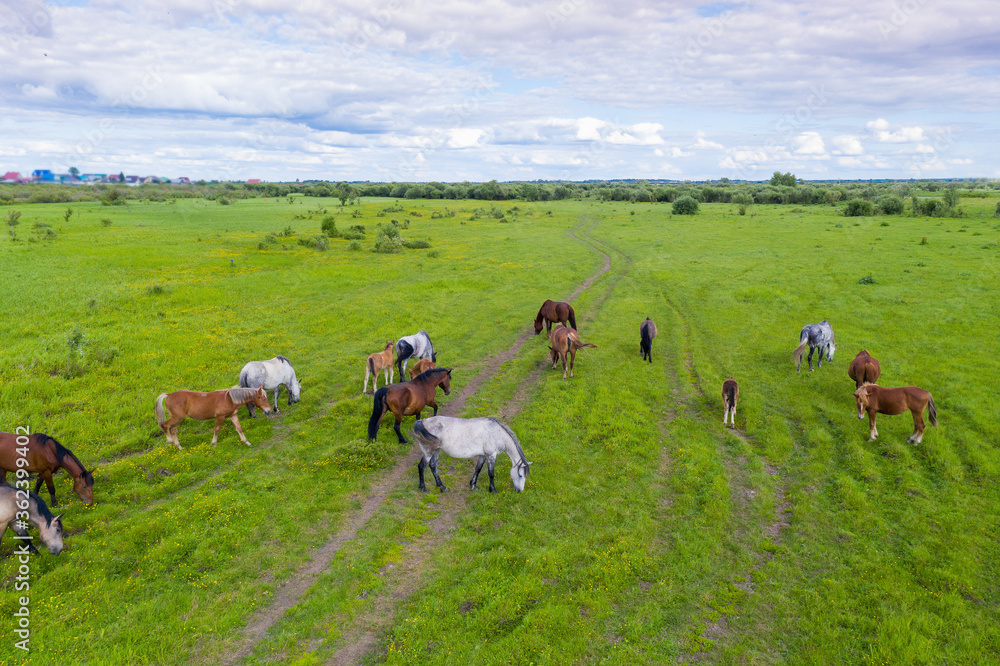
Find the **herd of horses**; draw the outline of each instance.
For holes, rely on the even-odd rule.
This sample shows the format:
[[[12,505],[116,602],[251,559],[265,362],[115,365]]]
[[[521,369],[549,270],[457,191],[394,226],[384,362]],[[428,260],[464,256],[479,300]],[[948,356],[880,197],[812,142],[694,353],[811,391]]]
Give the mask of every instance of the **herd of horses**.
[[[382,421],[389,411],[394,415],[394,429],[400,443],[408,443],[400,428],[404,416],[416,416],[413,433],[422,456],[418,464],[419,490],[427,492],[423,471],[429,466],[439,491],[447,491],[436,470],[440,452],[456,458],[477,458],[477,464],[469,485],[475,491],[482,466],[487,465],[491,492],[496,492],[494,481],[495,459],[503,452],[511,459],[511,478],[516,491],[523,492],[530,465],[513,430],[494,417],[464,418],[438,416],[437,388],[450,395],[452,368],[436,367],[437,356],[428,333],[421,331],[386,343],[384,349],[367,357],[363,393],[367,393],[368,378],[373,378],[373,407],[367,430],[369,440],[375,440]],[[0,538],[9,525],[22,540],[29,539],[22,548],[37,553],[24,528],[28,520],[38,526],[41,540],[53,555],[62,551],[62,515],[53,516],[38,494],[45,482],[53,506],[57,505],[53,474],[63,468],[73,479],[73,491],[87,504],[93,503],[94,477],[71,451],[45,433],[19,434],[0,432]],[[287,388],[289,407],[300,400],[301,383],[288,359],[280,355],[272,359],[247,363],[239,374],[238,384],[232,388],[205,392],[182,390],[160,394],[155,401],[156,419],[167,440],[181,449],[176,427],[187,418],[216,421],[211,444],[216,444],[222,425],[230,419],[242,441],[249,446],[238,417],[239,406],[245,405],[252,419],[256,408],[269,415],[272,406],[266,391],[272,391],[275,413],[281,388]],[[920,445],[924,432],[923,412],[927,409],[931,424],[937,427],[937,413],[932,394],[916,386],[889,388],[876,384],[881,374],[881,364],[865,350],[859,352],[848,368],[848,375],[856,384],[855,395],[859,420],[869,415],[870,441],[877,439],[876,414],[896,415],[911,411],[915,430],[907,441]],[[546,300],[534,320],[535,335],[546,329],[553,370],[561,360],[564,378],[572,378],[577,350],[598,345],[580,341],[574,309],[567,303]],[[818,351],[817,367],[822,367],[823,357],[832,362],[836,346],[832,327],[827,320],[803,327],[792,359],[798,372],[807,347],[810,371],[814,351]],[[739,394],[738,382],[731,376],[721,386],[724,411],[723,424],[735,427],[735,415]],[[657,334],[656,324],[648,316],[640,325],[640,356],[652,364],[652,343]],[[26,474],[38,474],[34,492],[26,489]],[[411,361],[410,380],[393,383],[394,367],[402,380]],[[18,476],[18,487],[5,483],[8,471]],[[431,407],[434,415],[422,420],[423,409]],[[377,388],[379,374],[385,374],[384,386]]]

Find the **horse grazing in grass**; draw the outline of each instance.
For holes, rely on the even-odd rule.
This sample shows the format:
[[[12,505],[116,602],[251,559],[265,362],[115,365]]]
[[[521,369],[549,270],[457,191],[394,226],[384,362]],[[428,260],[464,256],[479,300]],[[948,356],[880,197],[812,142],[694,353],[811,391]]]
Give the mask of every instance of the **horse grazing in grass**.
[[[797,371],[800,371],[801,361],[805,348],[809,347],[808,363],[810,371],[813,371],[811,360],[815,349],[819,349],[818,364],[821,368],[824,351],[827,355],[827,360],[832,361],[836,347],[832,327],[828,321],[824,320],[817,324],[809,324],[804,326],[800,334],[800,343],[793,353],[793,360],[797,366]]]
[[[400,338],[396,343],[396,365],[401,379],[405,372],[408,361],[412,358],[428,358],[436,363],[436,354],[429,336],[425,331],[421,330],[418,333]]]
[[[555,302],[551,300],[546,300],[542,305],[534,321],[534,331],[536,335],[540,333],[543,327],[543,321],[546,328],[547,335],[551,335],[553,323],[561,323],[570,327],[575,330],[577,327],[575,317],[575,312],[570,304],[563,302]]]
[[[278,400],[281,387],[285,386],[288,393],[288,406],[299,402],[301,385],[289,360],[283,356],[279,355],[267,361],[253,361],[246,364],[240,372],[238,387],[245,388],[263,387],[264,390],[273,390],[274,411],[279,413]],[[254,403],[250,401],[247,405],[248,412],[251,418],[255,418]]]
[[[174,443],[178,449],[182,449],[177,436],[177,425],[188,417],[198,420],[206,420],[215,419],[215,428],[211,444],[216,444],[220,429],[227,418],[232,421],[243,443],[252,446],[246,438],[239,422],[237,413],[240,406],[251,402],[267,414],[271,411],[266,392],[263,387],[253,388],[243,388],[238,387],[208,392],[182,390],[158,395],[155,407],[158,424],[165,434],[168,442]],[[170,414],[169,420],[165,415],[164,406]]]
[[[401,444],[407,442],[400,429],[400,425],[403,416],[415,415],[418,421],[425,406],[432,406],[435,416],[439,408],[435,400],[437,386],[441,387],[446,395],[450,394],[451,369],[443,368],[434,368],[417,376],[414,380],[395,384],[377,389],[373,401],[373,410],[368,427],[368,440],[375,441],[381,421],[387,411],[392,411],[395,417],[394,428]]]
[[[875,384],[880,376],[880,366],[878,360],[870,356],[867,350],[860,351],[850,365],[848,371],[849,377],[856,382],[856,388],[860,388],[863,384]]]
[[[411,380],[415,379],[420,374],[428,370],[436,367],[435,362],[429,359],[420,359],[412,367],[407,370]]]
[[[652,364],[651,355],[651,348],[652,340],[657,336],[657,329],[655,324],[648,316],[640,326],[640,350],[643,360],[647,360]]]
[[[23,525],[29,520],[37,525],[42,543],[48,547],[50,554],[57,555],[63,550],[63,526],[61,520],[62,514],[53,516],[44,502],[36,493],[4,483],[0,483],[0,539],[4,535],[8,526],[21,538],[21,547],[15,550],[15,555],[25,555],[29,552],[38,554],[38,550],[34,547],[28,534]]]
[[[476,482],[483,465],[487,463],[490,481],[489,492],[496,492],[494,481],[495,459],[500,452],[506,453],[512,462],[511,477],[517,493],[523,491],[531,463],[527,461],[516,435],[505,425],[493,417],[473,418],[467,419],[442,416],[436,416],[416,422],[414,429],[414,435],[423,455],[418,465],[419,490],[427,492],[424,480],[424,468],[429,465],[440,492],[448,491],[437,472],[437,458],[442,451],[455,458],[478,458],[474,474],[470,482],[470,490],[477,490]]]
[[[559,324],[553,331],[550,337],[550,347],[552,362],[552,369],[556,369],[557,361],[561,359],[564,371],[563,380],[567,378],[567,354],[570,358],[569,367],[569,377],[573,377],[573,370],[575,363],[576,350],[586,347],[598,348],[595,344],[581,342],[576,331]]]
[[[734,378],[730,377],[722,384],[722,394],[724,405],[724,418],[723,423],[725,427],[731,416],[731,425],[735,428],[735,416],[739,393],[739,389],[738,384]]]
[[[870,441],[874,441],[878,436],[876,425],[876,413],[891,415],[901,414],[907,410],[911,411],[914,422],[914,432],[906,441],[915,445],[921,444],[924,430],[923,410],[928,407],[929,419],[932,425],[938,427],[936,408],[932,395],[927,391],[914,386],[891,388],[881,387],[875,384],[864,384],[854,392],[857,403],[859,420],[864,419],[864,414],[867,410],[870,423]]]
[[[384,372],[385,385],[392,383],[393,375],[393,368],[394,342],[390,340],[386,341],[384,349],[380,352],[370,354],[367,359],[363,394],[367,394],[367,386],[370,375],[373,375],[373,394],[377,389],[377,381],[380,372]]]
[[[28,473],[39,473],[35,489],[36,494],[40,491],[43,481],[48,489],[52,505],[57,506],[53,476],[59,469],[65,469],[74,480],[74,492],[88,505],[93,503],[93,476],[76,457],[72,452],[53,438],[43,433],[36,433],[28,435],[16,435],[0,431],[0,482],[5,482],[7,472],[15,473],[19,469],[25,469]],[[27,466],[23,467],[18,464],[19,457],[27,460]]]

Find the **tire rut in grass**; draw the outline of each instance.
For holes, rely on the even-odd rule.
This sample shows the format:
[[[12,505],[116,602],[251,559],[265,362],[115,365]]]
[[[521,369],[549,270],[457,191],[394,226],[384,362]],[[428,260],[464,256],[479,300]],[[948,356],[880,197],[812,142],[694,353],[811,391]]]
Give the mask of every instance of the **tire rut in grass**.
[[[276,591],[270,604],[252,617],[222,663],[234,664],[248,657],[268,631],[306,592],[345,544],[355,539],[357,534],[386,502],[390,492],[403,482],[421,456],[415,448],[396,464],[392,470],[372,487],[361,508],[351,513],[337,533],[313,554],[311,561],[292,576]],[[336,651],[327,663],[336,664],[358,663],[375,647],[378,636],[392,622],[396,609],[419,588],[420,578],[431,555],[447,537],[465,506],[467,493],[452,492],[443,496],[441,513],[433,520],[437,527],[408,545],[404,552],[403,564],[395,568],[381,594],[373,600],[371,611],[360,616],[364,625],[348,628]],[[457,395],[438,411],[445,415],[458,415],[467,401],[482,384],[494,376],[505,362],[515,358],[534,331],[529,329],[518,337],[510,348],[491,357],[481,365],[481,370]],[[537,368],[523,380],[501,413],[519,412],[530,389],[540,378],[542,368]],[[604,265],[577,288],[570,297],[571,302],[604,274],[611,270],[611,257],[591,243],[580,239],[571,230],[570,234],[577,242],[586,243],[605,258]],[[591,309],[596,310],[617,283],[617,277]],[[576,229],[585,235],[582,222]],[[581,320],[588,321],[594,317],[592,313]]]

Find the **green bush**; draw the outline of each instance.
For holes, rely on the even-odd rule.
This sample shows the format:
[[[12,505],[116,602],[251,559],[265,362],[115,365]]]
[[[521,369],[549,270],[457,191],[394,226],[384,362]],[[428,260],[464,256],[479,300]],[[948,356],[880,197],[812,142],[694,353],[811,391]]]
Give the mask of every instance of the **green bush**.
[[[688,195],[682,195],[673,202],[672,209],[673,214],[686,215],[693,215],[698,212],[699,204],[694,198]]]
[[[858,216],[870,216],[874,214],[874,204],[870,201],[862,199],[853,199],[848,202],[844,212],[845,216],[855,217]]]
[[[328,237],[335,238],[340,236],[335,223],[335,217],[330,215],[324,217],[321,226],[321,231]]]
[[[356,251],[360,251],[363,247],[359,240],[352,240],[347,246],[349,250]]]
[[[379,253],[397,253],[402,251],[403,245],[398,229],[393,225],[380,225],[373,250]]]
[[[411,240],[403,242],[403,246],[410,249],[425,249],[431,247],[429,242],[425,240]]]
[[[879,212],[888,215],[901,215],[904,210],[904,200],[899,196],[892,194],[880,197],[877,201],[877,207]]]
[[[311,238],[301,238],[297,240],[298,244],[320,251],[325,251],[329,246],[327,236],[321,234]]]

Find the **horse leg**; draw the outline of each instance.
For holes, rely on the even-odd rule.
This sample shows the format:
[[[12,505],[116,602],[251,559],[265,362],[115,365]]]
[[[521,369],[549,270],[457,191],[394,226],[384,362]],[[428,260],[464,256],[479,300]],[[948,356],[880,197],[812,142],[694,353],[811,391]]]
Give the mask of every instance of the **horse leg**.
[[[907,441],[916,445],[921,443],[925,425],[922,416],[922,410],[913,409],[911,410],[914,421],[914,432]]]
[[[217,444],[218,439],[218,435],[220,431],[226,417],[216,417],[215,424],[213,436],[211,443],[213,445]]]
[[[278,407],[278,399],[280,392],[281,386],[280,384],[274,389],[273,396],[274,412],[277,413],[280,411]]]
[[[559,352],[560,360],[561,358],[564,373],[563,377],[564,381],[567,377],[567,352]]]
[[[366,363],[365,372],[365,377],[363,390],[362,395],[365,395],[367,392],[367,386],[369,379],[370,371]],[[372,390],[377,390],[378,371],[375,374],[374,389]]]
[[[180,451],[182,449],[177,436],[177,430],[180,420],[176,420],[172,417],[161,426],[166,436],[167,441],[175,444]]]
[[[433,416],[436,416],[438,412],[438,406],[436,402],[436,400],[432,400],[427,404],[433,408]]]
[[[488,470],[490,481],[489,492],[493,493],[497,493],[494,482],[495,460],[495,456],[490,456],[487,461],[488,466]]]
[[[575,360],[576,350],[571,346],[569,351],[570,359],[570,371],[569,375],[571,379],[574,376],[573,371],[575,364]]]
[[[435,482],[441,492],[447,492],[447,488],[441,480],[437,470],[437,459],[440,451],[435,451],[432,455],[429,465],[435,479]]]
[[[425,493],[427,492],[424,477],[424,469],[426,465],[425,457],[421,457],[421,458],[417,465],[418,469],[419,481],[419,490]]]
[[[48,470],[39,474],[39,486],[43,478],[44,478],[46,486],[49,492],[51,500],[51,504],[54,506],[58,505],[55,494],[55,489],[52,476],[52,471]],[[38,489],[36,487],[36,495]]]
[[[877,413],[873,410],[869,410],[870,430],[870,437],[869,442],[874,441],[878,436],[876,425],[876,417]]]
[[[9,526],[18,536],[23,537],[25,542],[26,542],[28,551],[38,556],[39,552],[34,546],[32,539],[25,529],[21,527],[18,527],[16,522],[12,522]],[[0,532],[0,536],[2,536],[4,532]],[[6,531],[6,525],[3,530]]]
[[[246,438],[242,429],[240,423],[238,419],[238,415],[234,412],[229,418],[232,422],[240,437],[242,442],[248,446],[252,446],[250,442]]]
[[[470,490],[477,490],[477,486],[476,483],[481,470],[483,466],[486,461],[486,456],[479,456],[477,460],[477,464],[472,478],[470,481]]]
[[[811,371],[813,371],[812,363],[811,361],[814,351],[814,347],[810,346],[808,357],[808,363],[810,372]]]
[[[401,415],[395,415],[395,420],[394,429],[398,437],[400,444],[408,443],[408,441],[403,435],[400,428],[401,420]],[[417,414],[417,421],[420,417],[419,411]]]

